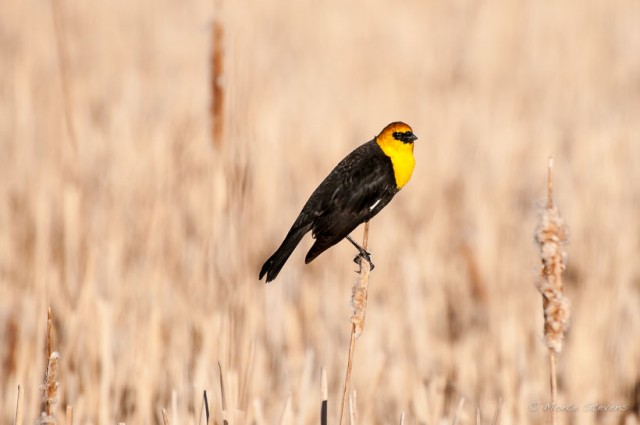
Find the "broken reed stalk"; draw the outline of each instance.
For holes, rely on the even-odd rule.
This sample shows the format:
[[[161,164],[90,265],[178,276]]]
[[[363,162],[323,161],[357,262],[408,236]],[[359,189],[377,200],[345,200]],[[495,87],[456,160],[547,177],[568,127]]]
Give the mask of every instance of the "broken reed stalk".
[[[361,333],[364,326],[368,289],[368,280],[371,269],[369,262],[361,258],[359,276],[353,289],[352,302],[354,308],[354,312],[351,319],[352,325],[349,346],[348,360],[343,393],[340,420],[339,425],[343,424],[350,384],[353,358],[355,347],[355,341]],[[367,251],[368,242],[369,222],[365,222],[362,248]]]
[[[21,385],[18,385],[18,394],[16,404],[16,411],[15,416],[14,425],[22,425],[23,423],[23,399],[24,391]]]
[[[233,414],[233,412],[229,412],[227,401],[225,386],[224,379],[224,375],[221,364],[218,360],[218,362],[220,379],[221,397],[222,409],[223,425],[228,425],[229,421],[228,416]],[[209,423],[209,414],[207,414],[207,423]]]
[[[216,3],[216,13],[213,20],[212,28],[212,32],[210,64],[210,86],[212,99],[210,108],[211,118],[211,126],[213,144],[216,148],[221,145],[223,133],[224,99],[223,74],[224,70],[224,52],[223,48],[224,34],[224,28],[220,16],[221,7],[220,6],[221,0]]]
[[[564,296],[563,289],[562,273],[565,268],[567,255],[565,248],[568,233],[566,225],[553,202],[553,180],[552,176],[553,158],[549,158],[548,166],[547,197],[547,204],[536,231],[536,241],[539,245],[541,258],[541,272],[537,287],[543,298],[544,330],[544,340],[548,349],[550,365],[550,389],[552,407],[557,404],[557,379],[556,368],[557,354],[561,352],[565,333],[570,318],[570,305],[568,299]],[[557,421],[555,408],[551,408],[551,423],[555,425]]]

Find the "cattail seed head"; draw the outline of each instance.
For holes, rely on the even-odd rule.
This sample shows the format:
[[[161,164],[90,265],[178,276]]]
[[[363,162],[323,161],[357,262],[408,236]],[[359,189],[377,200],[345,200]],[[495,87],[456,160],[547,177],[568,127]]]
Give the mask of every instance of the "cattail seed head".
[[[360,335],[364,326],[366,308],[368,293],[368,278],[370,271],[370,266],[367,261],[362,260],[360,273],[352,289],[352,298],[353,314],[351,320],[354,326],[356,337]]]
[[[57,424],[54,410],[54,406],[57,401],[57,394],[58,384],[57,380],[58,368],[58,363],[60,359],[60,354],[57,352],[52,352],[49,357],[48,366],[46,372],[44,383],[41,388],[42,390],[42,400],[43,406],[39,422],[40,425],[47,424]]]
[[[545,342],[548,348],[560,352],[562,348],[564,333],[568,325],[570,314],[570,305],[568,299],[564,296],[563,289],[562,273],[566,266],[567,253],[565,248],[567,240],[568,232],[566,224],[553,204],[552,195],[552,182],[551,173],[552,161],[549,164],[548,201],[536,231],[535,238],[540,249],[541,263],[540,279],[537,283],[537,289],[543,296],[544,328]]]

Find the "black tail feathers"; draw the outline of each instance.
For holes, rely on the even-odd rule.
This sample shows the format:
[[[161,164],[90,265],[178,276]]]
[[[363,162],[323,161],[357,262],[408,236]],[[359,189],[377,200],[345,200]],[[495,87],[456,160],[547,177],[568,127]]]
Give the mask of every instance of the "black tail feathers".
[[[289,257],[301,240],[304,235],[311,229],[308,225],[297,229],[291,229],[278,249],[264,264],[259,274],[260,281],[266,274],[266,281],[267,283],[275,279]]]
[[[322,243],[318,240],[316,240],[312,247],[308,252],[305,258],[305,264],[308,264],[333,245],[334,244],[330,244]]]

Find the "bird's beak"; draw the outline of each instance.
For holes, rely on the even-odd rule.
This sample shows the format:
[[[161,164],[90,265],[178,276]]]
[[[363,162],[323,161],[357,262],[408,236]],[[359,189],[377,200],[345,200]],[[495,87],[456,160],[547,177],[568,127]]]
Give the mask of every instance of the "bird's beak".
[[[407,133],[409,134],[405,134],[399,139],[404,143],[411,143],[416,140],[417,140],[417,136],[416,136],[412,133]]]

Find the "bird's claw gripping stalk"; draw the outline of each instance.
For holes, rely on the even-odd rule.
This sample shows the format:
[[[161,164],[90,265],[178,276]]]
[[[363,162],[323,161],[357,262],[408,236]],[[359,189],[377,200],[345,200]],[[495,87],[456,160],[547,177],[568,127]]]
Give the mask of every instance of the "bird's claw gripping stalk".
[[[370,267],[370,271],[372,271],[375,267],[371,259],[371,255],[368,251],[364,251],[364,253],[360,253],[355,257],[353,261],[359,266],[358,274],[360,274],[362,270],[362,259],[364,259],[369,263]]]
[[[348,235],[347,238],[354,246],[360,253],[355,257],[353,261],[360,266],[358,273],[361,273],[362,259],[364,259],[368,262],[370,266],[371,272],[375,267],[371,259],[371,254],[367,251],[361,246],[357,243]]]

